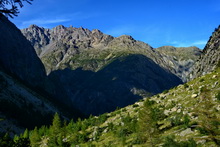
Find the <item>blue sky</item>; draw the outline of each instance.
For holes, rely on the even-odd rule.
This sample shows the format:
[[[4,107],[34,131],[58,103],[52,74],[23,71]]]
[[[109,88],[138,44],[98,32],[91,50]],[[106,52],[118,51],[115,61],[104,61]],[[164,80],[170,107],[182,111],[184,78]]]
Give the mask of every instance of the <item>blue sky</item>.
[[[90,29],[98,29],[107,34],[117,37],[124,34],[131,35],[134,39],[142,41],[150,45],[155,48],[166,45],[170,45],[178,47],[196,46],[202,49],[205,45],[214,30],[220,23],[220,0],[64,0],[34,0],[32,5],[26,4],[20,11],[19,16],[10,20],[20,28],[25,28],[33,24],[35,24],[42,27],[51,28],[61,24],[67,27],[71,25],[74,27],[82,27]]]

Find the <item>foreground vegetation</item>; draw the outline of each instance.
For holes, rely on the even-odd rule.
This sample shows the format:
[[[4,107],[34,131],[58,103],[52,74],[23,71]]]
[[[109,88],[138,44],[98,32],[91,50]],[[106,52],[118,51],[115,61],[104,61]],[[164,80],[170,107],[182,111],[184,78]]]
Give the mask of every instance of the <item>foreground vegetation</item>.
[[[6,134],[1,140],[1,146],[19,146],[19,144],[23,146],[72,146],[80,145],[81,146],[157,146],[172,147],[216,146],[220,146],[220,69],[217,69],[216,71],[174,88],[170,90],[154,96],[121,109],[119,109],[111,113],[107,113],[99,116],[100,117],[92,116],[84,120],[79,119],[77,122],[69,121],[69,122],[61,120],[58,114],[55,115],[51,126],[43,126],[30,131],[27,130],[19,136],[15,136],[12,141]]]

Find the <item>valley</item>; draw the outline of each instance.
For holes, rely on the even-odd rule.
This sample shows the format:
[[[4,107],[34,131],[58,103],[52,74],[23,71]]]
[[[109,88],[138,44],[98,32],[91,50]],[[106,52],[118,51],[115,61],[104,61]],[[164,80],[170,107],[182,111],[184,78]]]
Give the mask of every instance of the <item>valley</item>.
[[[51,29],[47,29],[33,24],[28,28],[20,30],[4,16],[0,13],[0,32],[5,35],[0,35],[0,136],[0,146],[60,146],[175,146],[211,146],[216,147],[220,145],[220,126],[219,122],[220,100],[220,45],[219,41],[220,35],[220,27],[216,28],[203,51],[196,47],[182,47],[164,46],[155,48],[128,35],[114,37],[103,33],[96,29],[92,31],[84,28],[65,27],[60,25]]]

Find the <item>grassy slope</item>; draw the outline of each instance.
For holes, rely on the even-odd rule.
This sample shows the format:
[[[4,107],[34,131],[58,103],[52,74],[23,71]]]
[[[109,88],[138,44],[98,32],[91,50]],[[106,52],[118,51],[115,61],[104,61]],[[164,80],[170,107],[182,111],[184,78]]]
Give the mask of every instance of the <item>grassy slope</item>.
[[[219,115],[220,107],[220,100],[219,96],[220,92],[220,69],[217,71],[202,77],[196,79],[183,85],[181,85],[164,93],[151,97],[149,101],[155,101],[152,107],[160,108],[162,112],[166,115],[164,120],[157,121],[160,137],[162,138],[166,136],[174,135],[177,141],[177,142],[190,140],[192,138],[199,144],[206,146],[212,145],[216,144],[212,140],[211,135],[207,132],[205,130],[204,121],[206,124],[211,123],[212,119],[220,120],[220,113]],[[107,115],[110,117],[102,124],[98,126],[104,130],[108,128],[108,124],[112,123],[116,126],[123,127],[121,119],[125,118],[127,114],[133,119],[137,119],[140,110],[143,105],[143,102],[138,102],[138,103],[116,111]],[[100,137],[97,141],[93,141],[95,145],[101,145],[108,144],[110,141],[112,145],[122,145],[122,141],[113,133],[115,131],[110,131],[106,133],[102,132]],[[126,144],[131,144],[135,138],[136,134],[133,133],[126,136]],[[189,122],[183,122],[186,121],[185,117],[189,118]],[[90,131],[93,129],[87,129]],[[202,111],[205,110],[205,112]],[[207,116],[204,115],[207,114]],[[219,130],[219,124],[218,127]]]
[[[154,96],[150,98],[146,98],[142,101],[138,102],[134,104],[107,114],[104,114],[98,117],[91,117],[88,119],[74,123],[70,123],[60,131],[63,140],[67,140],[68,144],[79,144],[82,146],[130,146],[128,145],[137,146],[170,146],[171,144],[174,146],[217,146],[220,142],[220,95],[220,69],[218,69],[211,73],[193,80],[183,85],[180,85],[170,90]],[[50,139],[50,135],[44,134],[44,139],[47,135]]]

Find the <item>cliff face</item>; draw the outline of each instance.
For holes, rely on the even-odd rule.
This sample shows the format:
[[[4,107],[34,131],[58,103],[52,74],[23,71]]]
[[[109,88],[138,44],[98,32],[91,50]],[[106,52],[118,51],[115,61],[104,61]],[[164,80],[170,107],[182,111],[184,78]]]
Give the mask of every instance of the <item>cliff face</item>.
[[[190,75],[189,79],[193,79],[200,76],[204,75],[212,71],[216,68],[217,64],[219,67],[220,61],[220,26],[217,28],[216,28],[205,47],[202,53],[202,54],[194,66],[191,74]]]
[[[1,32],[0,39],[0,64],[2,68],[8,72],[19,78],[24,81],[33,86],[39,86],[44,79],[46,75],[44,67],[33,48],[29,41],[22,35],[21,31],[4,16],[0,14],[0,34]]]
[[[202,52],[199,48],[195,47],[178,47],[168,46],[164,46],[156,49],[159,53],[161,53],[163,58],[168,66],[168,69],[173,73],[182,79],[183,83],[187,81],[187,78],[192,71],[192,68],[195,63],[200,55],[202,54]]]

